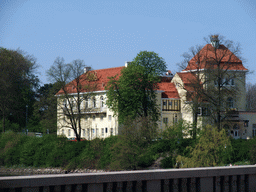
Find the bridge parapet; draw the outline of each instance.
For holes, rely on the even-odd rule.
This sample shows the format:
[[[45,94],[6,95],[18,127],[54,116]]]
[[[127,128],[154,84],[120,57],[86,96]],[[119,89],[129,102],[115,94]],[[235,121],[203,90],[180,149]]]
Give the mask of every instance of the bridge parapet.
[[[245,166],[221,167],[190,168],[186,169],[163,169],[151,170],[129,171],[110,172],[98,173],[61,174],[49,175],[16,176],[0,177],[0,191],[79,191],[155,191],[205,191],[256,191],[256,166],[252,165]]]

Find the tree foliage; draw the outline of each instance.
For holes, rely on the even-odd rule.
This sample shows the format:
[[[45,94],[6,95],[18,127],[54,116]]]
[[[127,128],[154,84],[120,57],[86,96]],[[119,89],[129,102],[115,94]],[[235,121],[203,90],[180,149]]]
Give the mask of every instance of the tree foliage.
[[[207,125],[203,130],[199,139],[194,148],[190,147],[188,147],[191,153],[191,157],[178,156],[176,161],[184,165],[182,166],[184,167],[207,167],[221,165],[225,164],[230,162],[232,151],[231,142],[224,129],[218,131],[218,129],[209,125]]]
[[[108,107],[114,111],[116,116],[118,115],[119,122],[124,123],[126,118],[129,117],[133,118],[140,117],[151,117],[153,121],[157,121],[160,113],[157,105],[156,104],[156,95],[157,83],[160,82],[160,75],[166,71],[166,64],[164,60],[155,53],[146,51],[141,51],[133,60],[128,66],[121,71],[121,75],[118,80],[118,76],[111,77],[106,88],[108,90],[107,95],[108,99],[107,103]]]
[[[117,136],[119,138],[111,149],[112,153],[112,160],[109,168],[116,170],[129,169],[138,169],[139,166],[144,166],[151,162],[152,158],[147,152],[148,147],[152,142],[158,135],[158,129],[156,124],[152,123],[150,117],[138,117],[135,119],[127,119],[127,123],[123,124],[122,127],[121,134]]]
[[[30,130],[35,129],[35,131],[42,132],[46,133],[48,129],[50,133],[55,132],[56,132],[57,126],[57,101],[55,95],[60,89],[60,88],[57,83],[53,84],[49,83],[51,84],[43,84],[45,85],[39,87],[36,92],[36,101],[34,104],[33,118],[30,119],[28,129]]]
[[[35,70],[37,67],[36,60],[33,56],[29,55],[24,52],[20,50],[9,50],[4,48],[0,48],[0,91],[1,89],[0,98],[0,108],[3,126],[3,133],[5,130],[5,121],[7,118],[23,127],[26,125],[26,106],[28,106],[28,115],[31,116],[33,109],[33,104],[35,101],[35,89],[39,83],[39,79],[35,74]]]

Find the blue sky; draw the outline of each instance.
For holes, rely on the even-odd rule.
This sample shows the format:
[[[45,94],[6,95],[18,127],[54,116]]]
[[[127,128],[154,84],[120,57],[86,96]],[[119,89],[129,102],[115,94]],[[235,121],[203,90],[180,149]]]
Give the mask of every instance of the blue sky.
[[[34,56],[40,66],[38,75],[42,83],[49,83],[46,76],[46,70],[48,70],[58,56],[63,57],[67,63],[76,59],[80,59],[84,60],[86,65],[90,66],[95,69],[123,66],[126,61],[130,61],[136,56],[139,51],[154,51],[164,58],[170,71],[176,72],[180,71],[176,64],[182,61],[181,55],[189,50],[191,46],[206,44],[203,38],[211,34],[219,34],[225,36],[226,38],[240,43],[242,48],[242,56],[247,60],[243,64],[251,71],[256,71],[256,1],[252,0],[193,0],[183,0],[179,1],[169,0],[88,0],[74,0],[70,1],[64,0],[0,0],[0,47],[11,49],[15,49],[19,48]],[[247,77],[247,82],[256,83],[255,74],[252,74]]]

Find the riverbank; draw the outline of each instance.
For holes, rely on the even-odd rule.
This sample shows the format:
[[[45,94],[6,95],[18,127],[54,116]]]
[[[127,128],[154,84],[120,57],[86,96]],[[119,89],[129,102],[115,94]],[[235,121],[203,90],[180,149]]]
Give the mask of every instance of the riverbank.
[[[62,174],[81,173],[88,173],[105,172],[110,172],[105,170],[87,169],[77,169],[68,171],[61,168],[44,168],[26,167],[27,168],[19,167],[7,167],[1,166],[0,169],[0,175],[4,176],[5,175],[10,175],[8,176],[15,175],[31,175],[50,174]]]

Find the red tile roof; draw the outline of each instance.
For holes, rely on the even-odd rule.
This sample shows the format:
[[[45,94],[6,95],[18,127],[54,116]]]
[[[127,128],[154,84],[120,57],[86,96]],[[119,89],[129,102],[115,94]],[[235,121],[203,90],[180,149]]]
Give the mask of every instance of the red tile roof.
[[[162,82],[158,84],[158,90],[165,91],[162,94],[162,98],[176,98],[176,99],[180,98],[176,88],[174,84],[169,82]]]
[[[202,82],[197,82],[200,80],[198,79],[197,79],[195,74],[190,72],[185,72],[187,73],[177,73],[181,79],[184,84],[185,91],[186,90],[192,92],[193,92],[197,89],[200,88],[201,90],[202,86]],[[200,85],[200,87],[197,86]]]
[[[212,67],[211,63],[214,63],[214,59],[221,63],[221,67],[225,70],[240,70],[245,71],[249,70],[247,69],[243,66],[242,61],[238,58],[227,48],[223,45],[220,45],[218,49],[216,49],[216,55],[215,53],[215,49],[211,44],[207,44],[200,50],[199,54],[195,55],[189,62],[187,67],[183,71],[197,70],[201,69],[210,68]],[[200,65],[198,65],[199,60],[200,61]],[[217,68],[215,67],[214,67],[212,68]]]
[[[92,91],[101,91],[105,90],[105,86],[106,86],[109,80],[108,77],[112,77],[116,75],[117,75],[117,79],[121,74],[121,70],[125,67],[117,67],[113,68],[109,68],[105,69],[93,70],[81,75],[80,78],[83,80],[81,84],[82,84],[82,87],[89,84],[93,85],[97,84],[97,88]],[[169,82],[162,82],[158,84],[158,90],[164,91],[164,93],[162,93],[163,98],[179,98],[179,96],[174,84]],[[73,81],[67,84],[67,92],[70,93],[75,93],[77,92],[76,88],[72,88],[75,82],[75,80],[73,80]],[[86,75],[90,74],[94,74],[96,76],[97,80],[97,81],[88,82],[86,76]],[[65,91],[61,90],[55,95],[63,94],[64,92]],[[84,89],[84,90],[80,92],[84,92],[89,91]]]
[[[81,75],[80,78],[83,80],[81,84],[82,84],[82,87],[89,84],[93,85],[97,85],[94,91],[101,91],[105,90],[105,86],[106,86],[109,80],[108,77],[112,77],[116,75],[119,75],[116,77],[119,77],[121,73],[121,70],[125,67],[117,67],[113,68],[109,68],[105,69],[93,70]],[[75,80],[73,80],[73,81],[67,84],[67,89],[68,93],[75,93],[78,91],[74,88],[75,89],[72,89],[73,85],[75,82]],[[91,74],[92,74],[96,76],[97,81],[88,82],[86,76],[86,75]],[[58,95],[64,93],[63,90],[61,90],[55,95]],[[85,92],[88,90],[85,90],[81,92]]]

